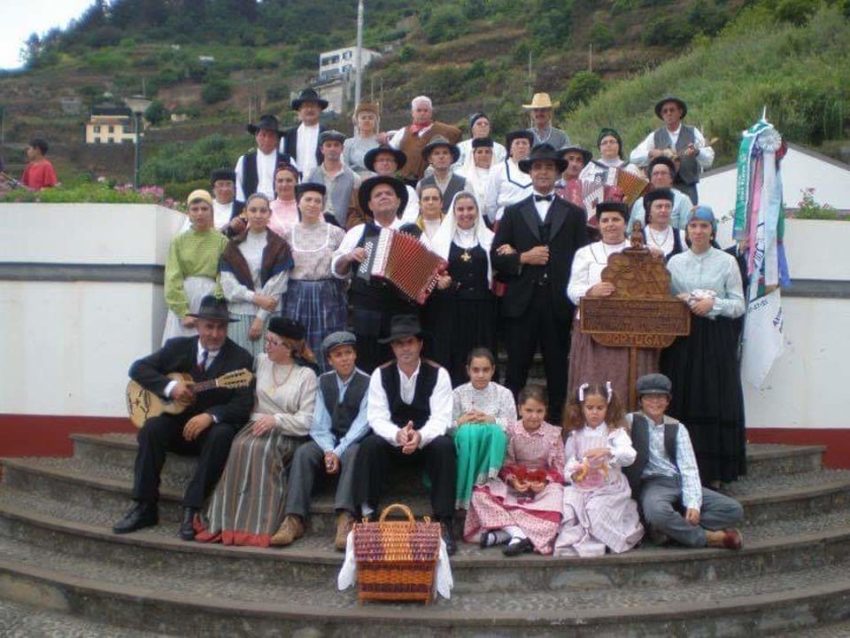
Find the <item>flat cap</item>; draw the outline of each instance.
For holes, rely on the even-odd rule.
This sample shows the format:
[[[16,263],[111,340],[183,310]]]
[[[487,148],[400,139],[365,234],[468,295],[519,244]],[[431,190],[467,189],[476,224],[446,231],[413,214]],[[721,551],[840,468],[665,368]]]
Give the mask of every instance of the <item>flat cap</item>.
[[[672,395],[672,382],[666,375],[659,373],[651,373],[639,377],[636,383],[636,389],[638,396],[649,394],[663,394]]]
[[[325,355],[329,354],[334,348],[345,345],[356,346],[356,337],[353,333],[346,331],[337,331],[328,335],[322,342],[321,346],[322,350]]]

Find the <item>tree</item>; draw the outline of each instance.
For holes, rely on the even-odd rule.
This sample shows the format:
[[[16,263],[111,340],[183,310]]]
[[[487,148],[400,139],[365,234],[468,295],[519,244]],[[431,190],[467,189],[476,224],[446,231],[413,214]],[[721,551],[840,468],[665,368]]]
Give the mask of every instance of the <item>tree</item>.
[[[203,86],[202,93],[202,98],[205,103],[212,104],[226,100],[232,96],[232,85],[229,81],[222,79],[213,79]]]
[[[144,118],[153,125],[157,125],[169,117],[169,111],[160,100],[154,100],[149,106],[144,113]]]
[[[42,46],[41,41],[37,33],[32,33],[25,42],[20,51],[19,57],[23,61],[25,68],[35,68],[38,62],[38,58],[42,50]]]

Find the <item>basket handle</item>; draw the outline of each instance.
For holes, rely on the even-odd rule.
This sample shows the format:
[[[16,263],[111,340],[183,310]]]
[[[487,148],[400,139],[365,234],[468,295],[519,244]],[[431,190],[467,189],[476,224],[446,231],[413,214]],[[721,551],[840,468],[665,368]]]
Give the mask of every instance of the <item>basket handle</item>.
[[[415,518],[410,508],[403,504],[399,503],[395,503],[388,506],[383,510],[379,518],[379,522],[384,522],[390,512],[394,510],[400,510],[407,518],[409,522],[415,522]]]

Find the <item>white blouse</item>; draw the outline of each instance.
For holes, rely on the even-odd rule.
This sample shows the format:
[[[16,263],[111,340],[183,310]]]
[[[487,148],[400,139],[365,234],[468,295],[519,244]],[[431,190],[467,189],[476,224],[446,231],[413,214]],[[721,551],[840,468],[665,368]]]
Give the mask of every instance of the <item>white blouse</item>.
[[[630,244],[626,241],[612,245],[599,241],[583,247],[576,252],[571,269],[571,274],[566,293],[572,303],[578,306],[580,300],[590,288],[601,281],[602,270],[607,266],[607,262],[610,255],[621,252]]]

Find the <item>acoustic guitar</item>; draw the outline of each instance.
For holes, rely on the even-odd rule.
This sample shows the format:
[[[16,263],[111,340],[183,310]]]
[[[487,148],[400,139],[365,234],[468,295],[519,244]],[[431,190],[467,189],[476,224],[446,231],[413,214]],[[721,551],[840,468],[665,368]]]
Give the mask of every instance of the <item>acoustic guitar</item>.
[[[159,416],[164,413],[171,414],[181,414],[191,403],[165,400],[143,387],[132,379],[128,384],[126,390],[126,400],[129,418],[134,425],[140,428],[148,418]],[[214,379],[198,382],[194,381],[189,373],[174,372],[165,375],[170,379],[182,382],[190,386],[196,395],[202,392],[218,388],[231,389],[247,387],[251,382],[254,375],[250,370],[244,368],[226,373]]]

